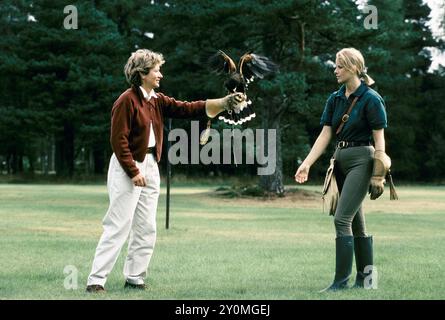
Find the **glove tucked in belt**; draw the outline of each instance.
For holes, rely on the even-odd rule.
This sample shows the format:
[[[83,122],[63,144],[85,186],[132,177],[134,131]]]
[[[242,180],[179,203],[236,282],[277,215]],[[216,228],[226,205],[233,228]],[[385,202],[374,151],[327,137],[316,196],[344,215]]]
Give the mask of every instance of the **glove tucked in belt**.
[[[374,163],[373,172],[370,183],[369,191],[371,200],[375,200],[383,194],[384,189],[384,185],[386,182],[386,177],[388,176],[390,183],[390,199],[394,200],[398,199],[392,180],[390,173],[391,161],[390,157],[382,150],[376,150],[374,154]]]

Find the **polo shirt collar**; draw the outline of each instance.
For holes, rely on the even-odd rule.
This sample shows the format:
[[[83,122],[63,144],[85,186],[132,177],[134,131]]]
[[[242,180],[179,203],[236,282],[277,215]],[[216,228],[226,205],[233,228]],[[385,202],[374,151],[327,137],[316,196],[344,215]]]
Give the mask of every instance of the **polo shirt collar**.
[[[359,97],[365,93],[367,89],[367,86],[362,80],[360,85],[351,95]],[[337,92],[336,96],[338,97],[345,96],[345,94],[346,86],[344,85],[343,84]]]

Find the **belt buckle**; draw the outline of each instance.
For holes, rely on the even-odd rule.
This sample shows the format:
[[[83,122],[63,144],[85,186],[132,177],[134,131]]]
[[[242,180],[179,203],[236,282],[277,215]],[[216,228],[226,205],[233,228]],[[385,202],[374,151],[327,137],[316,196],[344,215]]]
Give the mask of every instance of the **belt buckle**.
[[[346,141],[340,141],[338,144],[338,146],[340,149],[344,148],[348,146],[348,142]]]

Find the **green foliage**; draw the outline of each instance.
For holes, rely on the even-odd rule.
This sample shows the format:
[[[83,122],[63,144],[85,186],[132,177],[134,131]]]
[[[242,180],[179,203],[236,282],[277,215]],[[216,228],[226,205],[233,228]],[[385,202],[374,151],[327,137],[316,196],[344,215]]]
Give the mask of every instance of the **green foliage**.
[[[275,128],[279,130],[278,164],[286,177],[293,176],[298,163],[310,149],[320,130],[319,120],[328,95],[339,87],[331,71],[337,49],[354,46],[363,52],[370,74],[376,81],[375,88],[386,100],[389,123],[387,134],[388,151],[393,159],[395,177],[409,179],[443,179],[445,174],[439,164],[444,152],[437,144],[444,140],[445,132],[439,106],[444,99],[444,73],[427,74],[431,59],[426,47],[444,48],[444,42],[433,39],[427,25],[429,9],[421,0],[411,1],[398,0],[394,1],[373,0],[368,2],[378,8],[378,28],[368,30],[362,25],[366,16],[357,4],[348,0],[318,1],[308,0],[290,1],[206,1],[202,0],[168,1],[93,1],[81,0],[74,3],[79,13],[79,30],[67,30],[63,28],[65,1],[20,1],[4,0],[0,5],[0,26],[3,33],[0,42],[0,91],[3,97],[0,106],[0,155],[18,162],[22,158],[35,159],[42,151],[40,147],[55,142],[58,174],[72,175],[75,171],[75,159],[84,151],[92,156],[96,173],[103,172],[111,152],[108,141],[111,104],[127,86],[122,71],[129,54],[137,48],[149,48],[163,53],[167,61],[162,70],[164,77],[160,90],[168,95],[184,100],[215,98],[224,95],[223,78],[209,72],[203,62],[219,48],[237,60],[245,52],[251,50],[269,57],[280,65],[280,73],[252,84],[248,89],[258,118],[246,125],[252,128]],[[210,168],[178,167],[179,172],[205,171]],[[189,121],[175,120],[174,127],[189,127]],[[223,167],[222,173],[237,173],[237,168]],[[310,173],[317,177],[321,172],[317,166]],[[424,152],[415,152],[419,145],[426,145]],[[226,127],[213,120],[213,128]],[[318,162],[326,163],[330,151]]]
[[[419,145],[431,145],[431,136],[442,135],[440,128],[435,124],[440,118],[431,108],[434,104],[431,99],[425,99],[425,93],[429,92],[434,96],[433,100],[437,99],[441,93],[433,88],[430,81],[437,76],[426,74],[431,62],[425,47],[438,46],[440,42],[433,40],[430,29],[426,26],[429,7],[421,1],[400,1],[391,2],[383,1],[374,1],[370,3],[376,5],[379,11],[379,21],[378,30],[373,31],[378,35],[365,53],[368,58],[369,71],[376,81],[376,88],[386,101],[387,107],[389,126],[387,130],[387,141],[388,151],[393,160],[393,171],[395,175],[407,179],[420,180],[438,178],[433,171],[426,174],[423,164],[433,157],[436,151],[424,152],[419,152]],[[444,88],[444,81],[437,79],[442,84],[437,86]]]
[[[6,39],[0,40],[3,46],[8,48],[0,68],[6,72],[2,88],[8,99],[3,100],[4,105],[0,107],[18,109],[24,114],[16,113],[26,125],[14,126],[12,121],[3,123],[7,134],[15,137],[14,142],[17,146],[39,144],[39,140],[55,137],[58,174],[72,175],[74,171],[74,159],[77,149],[98,145],[102,146],[102,150],[108,150],[109,112],[113,102],[123,89],[122,70],[124,52],[121,45],[125,41],[118,32],[116,24],[93,6],[90,1],[80,1],[76,3],[79,19],[78,30],[68,30],[63,27],[65,1],[41,1],[34,3],[28,2],[21,7],[13,5],[2,7],[2,16],[9,16],[13,12],[23,15],[19,26],[14,19],[1,21],[10,31]],[[32,158],[33,147],[19,152]],[[80,138],[81,144],[74,143],[76,138]],[[26,16],[32,16],[33,20],[24,20]]]

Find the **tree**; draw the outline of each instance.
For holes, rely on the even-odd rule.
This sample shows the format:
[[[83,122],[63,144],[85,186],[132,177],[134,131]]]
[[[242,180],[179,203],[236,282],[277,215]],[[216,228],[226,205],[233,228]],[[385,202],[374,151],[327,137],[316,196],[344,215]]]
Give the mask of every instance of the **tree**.
[[[67,30],[63,26],[65,15],[63,11],[65,5],[64,1],[40,1],[27,8],[34,21],[29,27],[21,29],[17,35],[21,43],[20,57],[26,62],[26,76],[21,83],[26,84],[29,78],[32,82],[32,86],[25,86],[29,97],[33,97],[27,101],[30,110],[35,110],[44,115],[51,115],[46,118],[46,136],[54,135],[56,148],[56,170],[58,175],[72,176],[74,172],[74,160],[81,149],[86,147],[93,148],[100,155],[104,149],[108,148],[108,117],[112,102],[119,94],[123,85],[122,69],[115,66],[122,65],[123,52],[120,45],[123,41],[117,30],[117,26],[87,0],[77,4],[79,23],[78,29]],[[83,142],[76,144],[76,137],[81,138]],[[96,168],[96,171],[102,172],[102,168]]]
[[[430,31],[426,25],[429,8],[420,1],[404,1],[400,0],[389,3],[385,1],[371,1],[378,8],[379,16],[379,22],[374,39],[365,53],[369,58],[370,70],[374,70],[377,89],[386,100],[389,125],[387,132],[387,149],[393,160],[393,172],[396,177],[417,180],[420,176],[423,152],[415,152],[419,145],[424,145],[425,129],[420,125],[412,125],[422,123],[422,119],[425,115],[424,111],[422,83],[431,62],[431,58],[425,48],[435,45]]]

